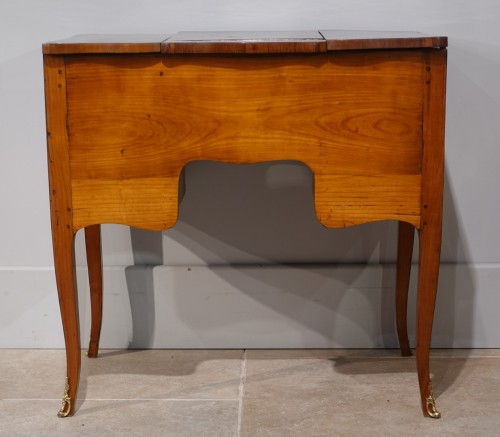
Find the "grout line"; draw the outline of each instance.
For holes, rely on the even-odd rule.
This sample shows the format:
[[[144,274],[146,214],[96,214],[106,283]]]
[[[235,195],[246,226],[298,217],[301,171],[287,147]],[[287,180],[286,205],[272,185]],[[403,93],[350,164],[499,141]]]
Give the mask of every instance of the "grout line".
[[[325,356],[317,355],[307,355],[299,356],[301,355],[293,356],[295,355],[278,354],[274,355],[270,354],[265,356],[266,359],[275,359],[298,360],[312,360],[316,359],[320,360],[346,358],[352,359],[375,360],[385,359],[402,360],[416,360],[416,353],[414,352],[411,356],[407,357],[400,356],[386,355],[323,355]],[[465,358],[469,359],[484,358],[492,358],[496,359],[500,358],[500,355],[468,355],[464,354],[462,355],[458,354],[454,355],[442,355],[438,353],[433,353],[431,349],[430,358],[433,359],[460,359]]]
[[[195,402],[204,401],[213,401],[230,402],[234,402],[239,401],[239,399],[231,398],[169,398],[86,398],[81,400],[79,398],[78,402],[95,401],[135,401],[177,401],[186,402],[197,401]],[[4,399],[0,399],[0,401],[60,401],[60,398],[6,398]]]
[[[244,349],[242,354],[242,358],[240,375],[239,394],[238,419],[236,437],[240,437],[242,420],[243,410],[243,404],[245,392],[246,377],[247,367],[247,351],[248,350]]]

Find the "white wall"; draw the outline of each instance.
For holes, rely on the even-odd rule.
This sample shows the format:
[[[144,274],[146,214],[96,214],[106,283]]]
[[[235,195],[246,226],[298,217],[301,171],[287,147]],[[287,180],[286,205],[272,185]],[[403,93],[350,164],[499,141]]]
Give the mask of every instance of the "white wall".
[[[500,215],[498,167],[500,163],[500,3],[495,0],[348,0],[264,0],[140,0],[1,0],[0,13],[0,347],[50,347],[63,346],[53,276],[48,204],[41,43],[81,33],[173,33],[181,30],[338,29],[412,30],[449,36],[449,58],[446,142],[447,146],[443,262],[449,264],[441,282],[436,340],[440,346],[500,347],[500,339],[490,334],[499,331],[500,323],[491,308],[499,308],[500,249],[496,218]],[[311,176],[305,167],[294,163],[241,166],[213,163],[195,163],[186,168],[187,194],[181,206],[180,223],[172,230],[154,234],[118,226],[104,226],[104,246],[107,281],[106,302],[113,302],[113,295],[129,303],[106,308],[108,320],[123,320],[105,325],[104,347],[139,346],[261,346],[313,347],[326,346],[393,346],[391,288],[377,264],[393,262],[395,253],[395,224],[380,223],[342,230],[326,230],[317,223],[312,209]],[[254,265],[289,263],[336,263],[353,273],[343,289],[332,285],[332,296],[325,292],[313,266],[272,268],[265,275],[255,274]],[[197,308],[225,291],[234,297],[213,308],[208,326],[197,324]],[[333,305],[347,289],[354,290],[348,305],[358,309],[340,317],[342,310]],[[187,266],[199,266],[190,281],[177,280]],[[77,264],[85,266],[81,234],[77,240]],[[138,321],[149,317],[148,335],[137,334]],[[279,287],[279,309],[264,293]],[[171,306],[198,288],[190,305]],[[157,318],[152,318],[151,300],[160,291],[166,298],[153,300]],[[296,282],[310,291],[297,300]],[[352,325],[363,326],[363,341],[353,333]],[[168,313],[175,322],[167,327],[159,321]],[[221,344],[221,330],[230,331],[232,338]],[[365,326],[366,317],[381,316],[379,322]],[[169,265],[153,269],[129,266],[146,264]],[[262,326],[287,335],[268,336]],[[370,287],[355,282],[368,274]],[[81,271],[82,300],[88,290]],[[320,324],[329,328],[312,330],[320,335],[306,334]],[[144,290],[137,283],[136,277],[144,277]],[[245,313],[245,323],[238,323],[238,314]],[[366,268],[355,264],[367,262],[376,265]],[[199,335],[197,341],[187,341],[189,335]],[[336,315],[335,334],[329,330]],[[178,334],[184,327],[192,334]],[[457,328],[462,320],[466,328]]]

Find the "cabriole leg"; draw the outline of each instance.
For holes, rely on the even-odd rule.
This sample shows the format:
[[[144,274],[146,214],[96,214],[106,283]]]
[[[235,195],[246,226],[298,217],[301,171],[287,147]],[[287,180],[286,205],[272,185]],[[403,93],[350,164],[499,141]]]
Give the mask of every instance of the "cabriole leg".
[[[61,409],[58,414],[59,417],[66,417],[74,413],[78,387],[80,370],[80,340],[78,306],[74,257],[74,234],[65,231],[58,226],[53,232],[54,238],[54,253],[56,280],[66,348],[67,374]]]
[[[410,223],[399,221],[398,244],[397,266],[396,285],[396,318],[397,332],[402,356],[411,356],[411,350],[409,344],[407,329],[407,309],[408,295],[411,267],[415,228]]]
[[[91,327],[90,340],[87,355],[91,358],[96,358],[98,354],[99,344],[102,322],[103,294],[102,252],[101,249],[101,236],[100,225],[93,225],[85,228],[85,236],[88,270],[90,289],[91,313]]]
[[[417,350],[416,354],[418,375],[420,390],[422,407],[424,415],[434,418],[439,418],[441,415],[436,407],[430,375],[430,366],[429,362],[432,328],[436,297],[439,266],[441,235],[440,230],[434,230],[429,227],[425,227],[419,232],[420,240],[419,277],[417,311]]]

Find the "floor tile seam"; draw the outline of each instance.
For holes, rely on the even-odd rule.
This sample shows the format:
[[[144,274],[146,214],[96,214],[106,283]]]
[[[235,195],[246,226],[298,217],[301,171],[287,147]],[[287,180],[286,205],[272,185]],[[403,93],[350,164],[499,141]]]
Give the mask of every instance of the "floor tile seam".
[[[239,398],[87,398],[82,400],[82,402],[95,401],[115,401],[132,402],[143,401],[150,402],[155,401],[192,402],[190,401],[196,402],[205,401],[214,402],[218,401],[225,402],[239,402]],[[29,401],[46,401],[55,402],[60,401],[60,398],[7,398],[5,399],[0,399],[0,401],[10,402]]]
[[[479,354],[475,353],[469,354],[464,353],[462,354],[441,354],[437,353],[433,354],[431,351],[430,356],[432,358],[500,358],[500,354]]]
[[[380,356],[309,356],[304,356],[300,357],[294,356],[269,355],[267,356],[251,356],[247,358],[250,360],[263,360],[272,359],[295,360],[316,360],[339,359],[355,359],[378,360],[382,359],[403,360],[415,360],[416,356],[408,357]],[[430,359],[461,359],[465,358],[470,359],[480,359],[485,358],[500,359],[500,355],[476,355],[470,356],[466,355],[444,356],[434,355],[430,354]]]
[[[247,373],[247,351],[248,350],[244,349],[242,355],[240,373],[240,380],[238,394],[238,402],[239,400],[238,409],[237,428],[236,433],[236,437],[240,437],[241,431],[242,420],[243,412],[243,406],[245,390],[246,379]]]
[[[378,360],[382,359],[401,360],[415,359],[415,357],[392,357],[380,355],[375,357],[371,356],[366,356],[358,355],[360,356],[344,355],[329,355],[313,357],[309,356],[297,357],[292,357],[284,355],[268,355],[264,356],[252,356],[247,359],[257,361],[262,360],[325,360],[330,360],[335,359],[346,358],[358,360]],[[459,357],[453,357],[456,358],[461,358]]]

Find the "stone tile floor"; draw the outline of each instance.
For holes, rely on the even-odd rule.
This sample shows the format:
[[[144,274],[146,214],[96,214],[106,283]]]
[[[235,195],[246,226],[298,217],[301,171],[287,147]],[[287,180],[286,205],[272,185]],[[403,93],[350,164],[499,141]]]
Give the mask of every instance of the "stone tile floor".
[[[500,350],[432,350],[431,364],[437,405],[443,416],[439,421],[423,417],[420,411],[415,359],[400,357],[397,350],[121,350],[102,350],[98,359],[82,358],[82,373],[76,415],[62,420],[57,417],[65,377],[65,356],[62,350],[5,350],[0,350],[0,436],[237,436],[500,436]]]

